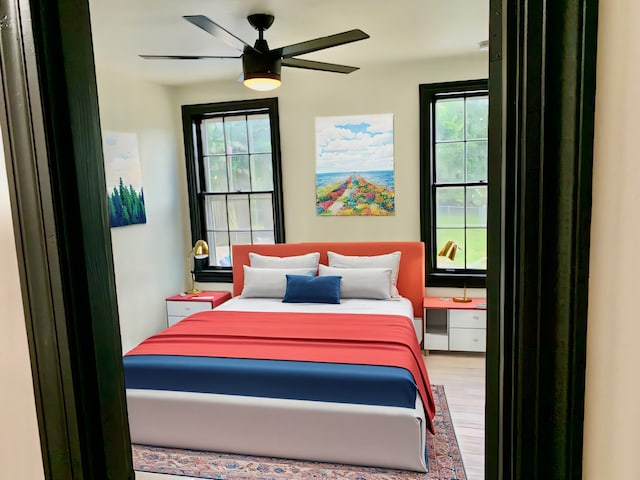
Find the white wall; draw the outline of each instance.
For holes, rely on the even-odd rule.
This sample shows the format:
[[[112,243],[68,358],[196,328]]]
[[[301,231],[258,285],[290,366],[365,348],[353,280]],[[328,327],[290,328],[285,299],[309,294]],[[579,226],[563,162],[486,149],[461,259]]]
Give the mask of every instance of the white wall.
[[[184,217],[186,205],[186,172],[183,159],[178,153],[182,146],[177,144],[180,133],[176,131],[177,114],[168,88],[119,74],[97,70],[97,83],[102,130],[137,133],[147,218],[147,223],[111,229],[119,313],[124,353],[147,337],[166,327],[165,298],[185,290],[186,274],[185,259],[190,239],[189,227]]]
[[[283,68],[281,88],[271,92],[257,93],[230,79],[225,81],[184,86],[175,88],[176,112],[181,104],[193,104],[278,96],[279,103],[286,238],[287,242],[314,241],[420,240],[419,202],[420,198],[419,115],[419,84],[448,81],[488,78],[488,62],[486,53],[480,52],[471,56],[434,60],[427,63],[408,62],[381,66],[368,66],[348,75]],[[392,113],[394,117],[394,142],[396,215],[387,217],[322,217],[315,214],[315,116]],[[208,288],[229,288],[223,284],[210,284]],[[183,213],[188,220],[188,210]]]
[[[636,0],[609,0],[599,2],[599,19],[592,229],[590,261],[589,308],[587,347],[586,396],[584,431],[584,480],[618,479],[640,479],[640,463],[637,458],[640,445],[640,315],[636,289],[640,267],[640,187],[640,160],[638,154],[638,133],[640,129],[640,93],[637,88],[640,83],[640,31],[637,21],[640,16],[640,3]]]
[[[15,243],[2,139],[0,138],[0,304],[2,308],[0,344],[0,443],[0,478],[34,480],[44,478],[30,363]]]
[[[286,239],[290,242],[311,241],[420,240],[419,213],[419,103],[418,84],[423,83],[486,78],[488,74],[487,54],[480,53],[472,56],[422,63],[403,63],[374,67],[369,66],[348,75],[283,68],[283,84],[279,89],[258,95],[232,79],[221,82],[192,85],[176,88],[176,108],[181,105],[277,96],[279,101]],[[396,215],[388,217],[317,217],[315,207],[315,116],[392,113],[394,117],[394,136]]]

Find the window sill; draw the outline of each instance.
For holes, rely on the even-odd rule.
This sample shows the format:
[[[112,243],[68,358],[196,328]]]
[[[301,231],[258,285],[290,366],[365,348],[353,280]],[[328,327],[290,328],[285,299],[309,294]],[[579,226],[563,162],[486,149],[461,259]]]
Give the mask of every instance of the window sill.
[[[195,281],[200,282],[206,283],[208,282],[233,283],[233,275],[231,270],[214,269],[205,270],[199,271],[195,273]]]
[[[462,274],[438,273],[429,273],[426,282],[428,287],[459,287],[482,288],[486,288],[486,273],[478,274],[470,274],[466,273]]]

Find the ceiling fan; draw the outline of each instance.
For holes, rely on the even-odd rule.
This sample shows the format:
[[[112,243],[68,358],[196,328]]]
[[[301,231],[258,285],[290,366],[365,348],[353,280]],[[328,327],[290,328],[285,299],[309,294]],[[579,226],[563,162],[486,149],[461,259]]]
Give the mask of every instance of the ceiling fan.
[[[274,49],[269,48],[262,34],[274,23],[274,16],[269,14],[252,14],[247,17],[249,23],[260,33],[253,46],[243,40],[203,15],[195,15],[183,16],[184,19],[241,52],[238,56],[169,55],[139,55],[145,59],[165,59],[188,60],[208,59],[241,58],[243,67],[242,79],[246,86],[253,89],[263,91],[271,90],[281,85],[281,66],[340,73],[346,74],[355,71],[359,67],[341,65],[295,58],[296,56],[369,38],[368,34],[359,29],[355,29]]]

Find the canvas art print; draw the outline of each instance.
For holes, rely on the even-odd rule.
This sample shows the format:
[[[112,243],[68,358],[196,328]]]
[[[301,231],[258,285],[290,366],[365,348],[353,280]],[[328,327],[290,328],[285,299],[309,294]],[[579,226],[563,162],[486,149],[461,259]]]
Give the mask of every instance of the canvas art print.
[[[137,136],[133,133],[111,132],[103,132],[103,146],[110,226],[115,227],[146,223],[146,214],[141,175],[141,169],[138,149]]]
[[[318,215],[327,216],[380,215],[395,215],[394,188],[393,126],[393,114],[316,117],[316,210]]]

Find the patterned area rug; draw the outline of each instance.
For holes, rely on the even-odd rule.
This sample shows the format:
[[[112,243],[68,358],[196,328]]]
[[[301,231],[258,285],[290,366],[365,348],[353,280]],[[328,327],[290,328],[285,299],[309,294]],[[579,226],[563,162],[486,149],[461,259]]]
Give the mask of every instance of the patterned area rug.
[[[432,385],[437,412],[434,420],[436,435],[427,434],[427,446],[430,472],[421,473],[396,470],[263,457],[163,448],[140,445],[133,445],[133,455],[134,469],[140,471],[176,475],[195,478],[231,480],[416,480],[467,480],[450,415],[443,385]]]

